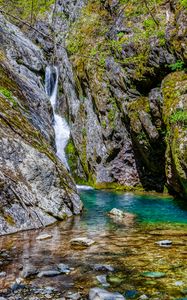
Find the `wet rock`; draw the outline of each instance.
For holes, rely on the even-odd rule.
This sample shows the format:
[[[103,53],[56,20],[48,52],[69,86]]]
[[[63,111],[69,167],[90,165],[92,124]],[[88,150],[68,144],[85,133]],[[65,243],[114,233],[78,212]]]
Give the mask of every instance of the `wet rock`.
[[[96,279],[99,280],[97,281],[103,285],[103,287],[109,287],[110,285],[107,281],[107,275],[98,275],[97,277],[96,275]]]
[[[101,264],[95,264],[93,268],[94,270],[99,271],[103,271],[114,272],[114,268],[112,266],[104,264],[103,265]]]
[[[38,269],[33,266],[27,266],[22,270],[21,275],[21,277],[26,278],[28,278],[38,274],[39,270],[38,272]]]
[[[110,300],[108,299],[113,300],[125,300],[125,298],[120,293],[116,292],[113,293],[109,292],[106,290],[98,288],[92,288],[89,293],[89,300]]]
[[[172,245],[172,241],[168,240],[162,240],[155,243],[162,247],[170,247]]]
[[[175,284],[175,286],[180,286],[184,285],[184,282],[182,281],[177,281],[173,284]]]
[[[107,278],[108,282],[112,284],[112,285],[119,286],[124,280],[125,279],[118,276],[112,275],[108,275]]]
[[[128,299],[132,299],[137,298],[137,297],[139,294],[139,292],[135,290],[129,290],[125,292],[125,297]]]
[[[71,272],[71,271],[68,265],[61,263],[60,264],[59,263],[57,267],[60,273],[64,273],[67,274]]]
[[[114,208],[107,214],[113,219],[114,222],[121,223],[125,225],[130,226],[134,224],[136,216],[134,214],[126,212],[124,212],[118,209]]]
[[[69,292],[65,295],[66,297],[66,299],[77,300],[81,299],[81,297],[80,293],[77,293]]]
[[[53,277],[58,276],[62,273],[60,271],[56,270],[44,270],[46,271],[42,271],[36,276],[40,278],[43,277]]]
[[[94,244],[96,242],[92,240],[85,237],[77,237],[79,238],[75,238],[71,240],[70,241],[71,245],[77,246],[81,246],[88,247]]]
[[[124,216],[124,212],[118,209],[114,208],[107,214],[112,215],[122,218]]]
[[[19,283],[16,282],[12,284],[11,289],[14,293],[16,291],[22,289],[23,289],[27,286],[26,285]]]
[[[166,274],[162,272],[144,272],[140,274],[144,277],[157,278],[161,278],[166,276]]]
[[[144,294],[145,295],[142,295],[138,298],[141,300],[146,300],[150,298],[148,296]]]
[[[41,234],[43,235],[39,235],[36,239],[37,240],[44,240],[52,238],[52,235],[46,234]]]

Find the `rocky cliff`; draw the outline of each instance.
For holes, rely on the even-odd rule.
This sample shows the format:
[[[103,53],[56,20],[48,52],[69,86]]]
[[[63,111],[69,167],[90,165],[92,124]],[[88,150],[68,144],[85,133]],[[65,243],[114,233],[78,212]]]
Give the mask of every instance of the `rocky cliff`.
[[[96,187],[123,188],[127,190],[136,189],[153,190],[162,192],[166,186],[171,193],[186,198],[186,160],[185,155],[186,143],[185,139],[186,127],[186,104],[187,98],[185,69],[187,57],[186,47],[187,13],[185,1],[145,1],[141,2],[129,1],[116,1],[88,1],[83,8],[79,17],[71,23],[66,41],[66,47],[72,68],[66,63],[67,59],[64,54],[64,68],[66,72],[66,79],[63,74],[63,91],[68,104],[69,123],[71,127],[72,139],[67,147],[67,151],[74,176],[80,182],[88,181]]]
[[[186,129],[187,117],[186,106],[187,101],[186,48],[187,8],[185,0],[160,1],[106,0],[83,0],[67,1],[56,1],[30,28],[16,21],[21,29],[16,26],[12,17],[8,21],[1,15],[0,20],[0,60],[1,64],[0,73],[1,81],[0,86],[1,106],[0,113],[1,131],[1,149],[0,160],[1,166],[0,185],[1,196],[0,216],[1,232],[6,233],[25,228],[31,228],[51,223],[57,220],[81,211],[81,204],[72,177],[78,183],[88,183],[98,188],[104,187],[131,190],[141,190],[163,192],[166,187],[171,194],[187,198],[187,154]],[[59,70],[59,93],[57,111],[67,118],[71,131],[71,138],[66,149],[72,176],[64,168],[55,155],[52,109],[44,90],[44,79],[45,69],[48,63],[57,65]]]
[[[44,91],[44,82],[45,68],[47,64],[46,58],[41,49],[33,44],[18,28],[9,22],[2,16],[0,16],[0,130],[0,234],[4,234],[26,229],[36,228],[47,225],[71,215],[80,213],[82,206],[74,182],[64,167],[56,157],[52,146],[54,145],[54,134],[52,124],[52,111],[49,100]]]

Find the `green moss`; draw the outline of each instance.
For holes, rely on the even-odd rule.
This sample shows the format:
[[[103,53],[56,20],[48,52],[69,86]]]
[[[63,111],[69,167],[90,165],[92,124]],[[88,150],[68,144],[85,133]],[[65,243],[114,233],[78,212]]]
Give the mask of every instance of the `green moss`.
[[[10,226],[14,226],[15,224],[15,222],[12,216],[6,212],[4,211],[3,207],[0,207],[0,215]]]
[[[185,127],[187,124],[187,111],[180,110],[175,112],[171,115],[170,120],[170,122],[173,123],[180,123],[184,125]]]
[[[3,87],[0,86],[0,93],[6,97],[8,100],[9,98],[9,100],[13,105],[14,106],[18,105],[17,104],[17,103],[14,97],[13,96],[12,92]]]
[[[170,64],[169,66],[172,71],[180,71],[184,70],[185,66],[185,63],[183,61],[179,60],[175,63],[174,64]]]
[[[163,114],[163,118],[166,124],[168,124],[170,120],[172,114],[176,113],[176,110],[178,105],[180,101],[180,96],[184,94],[186,91],[187,78],[187,74],[184,73],[186,72],[176,72],[169,74],[164,80],[162,86],[162,90],[164,99]]]
[[[181,5],[185,8],[187,9],[187,0],[180,0]]]
[[[92,185],[97,189],[109,189],[119,191],[124,191],[128,192],[133,191],[141,191],[143,192],[144,190],[142,186],[140,185],[132,186],[128,186],[122,185],[118,183],[110,182],[105,182],[101,183],[96,183]]]

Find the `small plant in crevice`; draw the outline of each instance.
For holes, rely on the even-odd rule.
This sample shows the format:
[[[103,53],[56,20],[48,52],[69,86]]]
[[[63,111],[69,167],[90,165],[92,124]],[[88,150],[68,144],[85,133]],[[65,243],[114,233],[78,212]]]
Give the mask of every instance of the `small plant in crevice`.
[[[171,115],[170,120],[170,122],[174,124],[175,123],[180,123],[186,125],[187,125],[187,111],[181,110],[179,110],[177,111]]]
[[[181,71],[185,69],[185,63],[181,60],[179,60],[174,63],[169,65],[169,68],[173,71]]]
[[[17,103],[11,91],[10,91],[3,87],[0,87],[0,93],[13,104],[14,107],[17,106]]]

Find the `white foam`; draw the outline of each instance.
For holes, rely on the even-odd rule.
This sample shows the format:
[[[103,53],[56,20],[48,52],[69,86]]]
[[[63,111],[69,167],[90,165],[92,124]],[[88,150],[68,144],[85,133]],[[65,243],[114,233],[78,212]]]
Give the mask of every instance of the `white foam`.
[[[93,190],[94,188],[90,186],[82,185],[76,185],[77,189],[88,190]]]

